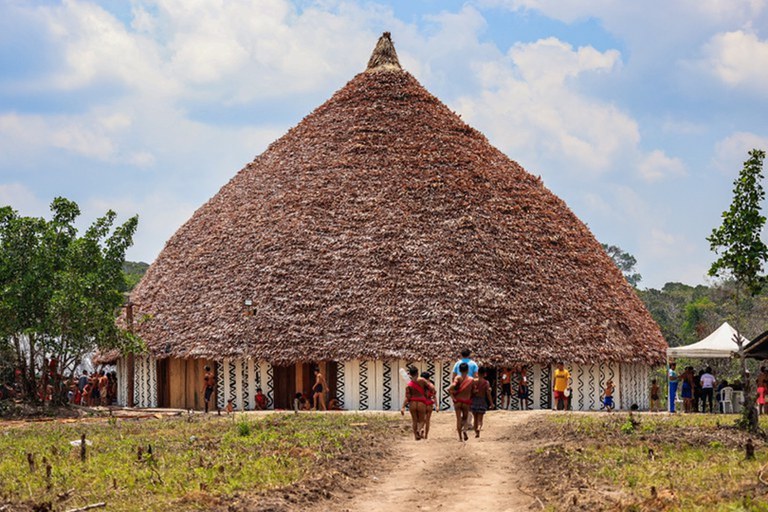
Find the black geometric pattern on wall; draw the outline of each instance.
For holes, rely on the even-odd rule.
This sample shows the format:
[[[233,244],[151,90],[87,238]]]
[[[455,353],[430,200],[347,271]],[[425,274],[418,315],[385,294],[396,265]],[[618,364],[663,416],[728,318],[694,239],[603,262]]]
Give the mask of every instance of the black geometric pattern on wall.
[[[250,392],[249,388],[248,367],[248,361],[244,359],[241,362],[241,377],[243,401],[243,409],[247,410],[255,408],[250,404]]]
[[[578,405],[578,410],[583,410],[584,408],[584,366],[579,364],[577,375],[577,383],[576,387],[579,392]],[[573,400],[573,397],[570,398]]]
[[[588,388],[589,408],[594,409],[598,408],[595,392],[596,386],[598,385],[596,381],[595,365],[589,365],[587,369],[588,377],[588,382],[587,384]]]
[[[441,390],[440,410],[449,410],[451,406],[450,399],[451,398],[448,389],[452,383],[451,380],[452,364],[449,362],[444,362],[441,366],[440,386]]]
[[[528,385],[528,396],[526,400],[527,409],[532,409],[534,406],[533,390],[535,385],[534,382],[533,368],[531,365],[527,365],[525,368]],[[544,371],[544,367],[542,367],[542,381],[543,379]],[[513,394],[517,395],[516,390],[513,390]],[[545,395],[549,395],[548,391]],[[547,379],[548,382],[548,376]]]
[[[230,359],[228,362],[229,390],[228,391],[228,400],[232,401],[233,406],[237,406],[237,399],[236,376],[236,365],[234,360]]]
[[[336,364],[337,366],[336,398],[340,409],[345,409],[345,365],[342,361]]]
[[[368,410],[369,406],[368,399],[369,401],[368,390],[368,366],[367,361],[360,361],[359,366],[359,410]]]
[[[382,384],[383,388],[382,405],[383,410],[392,410],[392,374],[391,363],[388,361],[383,361],[383,380]]]
[[[540,394],[539,407],[542,409],[549,409],[552,407],[551,376],[551,367],[548,365],[541,365],[541,371]]]
[[[520,372],[514,371],[511,375],[510,381],[511,389],[510,408],[513,410],[522,410],[522,404],[519,398],[517,391],[519,387],[521,376]]]
[[[217,409],[224,409],[225,405],[224,375],[224,364],[222,360],[217,360],[215,363],[216,379],[217,383],[216,388],[216,395]]]
[[[273,368],[271,364],[267,364],[267,390],[266,394],[267,396],[268,408],[274,408],[274,375]]]

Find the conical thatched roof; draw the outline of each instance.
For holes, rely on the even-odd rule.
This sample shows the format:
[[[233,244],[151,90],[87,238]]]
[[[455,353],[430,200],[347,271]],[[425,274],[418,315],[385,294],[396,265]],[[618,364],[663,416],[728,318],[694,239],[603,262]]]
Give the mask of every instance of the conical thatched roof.
[[[659,329],[629,285],[584,224],[537,179],[498,150],[401,69],[388,32],[380,40],[367,68],[243,169],[176,232],[133,293],[132,300],[138,304],[138,332],[157,356],[198,357],[252,357],[276,363],[364,358],[446,359],[468,346],[483,360],[501,362],[612,361],[657,363],[663,359],[666,346]]]

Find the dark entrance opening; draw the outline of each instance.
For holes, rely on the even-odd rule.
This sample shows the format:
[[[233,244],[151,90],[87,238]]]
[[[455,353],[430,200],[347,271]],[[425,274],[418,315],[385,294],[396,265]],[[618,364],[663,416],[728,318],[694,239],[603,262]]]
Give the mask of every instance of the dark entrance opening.
[[[290,365],[288,366],[273,366],[274,384],[274,409],[292,409],[293,399],[296,393],[296,365]]]

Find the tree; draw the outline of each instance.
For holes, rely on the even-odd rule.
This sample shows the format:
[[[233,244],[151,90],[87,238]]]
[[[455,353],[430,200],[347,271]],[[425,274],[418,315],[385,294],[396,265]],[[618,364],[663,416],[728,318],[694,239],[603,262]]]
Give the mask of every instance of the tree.
[[[642,279],[641,273],[636,272],[637,259],[631,254],[622,250],[620,247],[613,245],[602,244],[603,248],[612,259],[616,265],[622,272],[624,276],[631,286],[632,286],[636,289]]]
[[[52,220],[20,216],[10,207],[0,208],[0,342],[5,350],[14,354],[14,364],[21,372],[24,389],[28,397],[47,396],[42,392],[49,383],[57,390],[62,373],[73,371],[85,354],[95,348],[135,348],[135,340],[116,325],[115,316],[123,302],[122,292],[126,287],[122,266],[126,250],[131,246],[138,221],[137,216],[114,228],[116,214],[110,211],[94,222],[81,237],[73,224],[81,212],[76,203],[58,197],[51,205]]]
[[[765,155],[764,151],[753,149],[734,183],[733,198],[730,208],[722,214],[722,225],[714,229],[707,239],[710,243],[710,249],[720,256],[712,265],[708,275],[729,278],[735,282],[733,298],[736,313],[735,328],[737,332],[736,339],[745,389],[744,417],[741,424],[752,431],[758,429],[758,417],[754,406],[755,398],[747,372],[743,343],[741,337],[744,299],[753,297],[761,292],[765,279],[762,275],[764,263],[768,260],[768,248],[761,238],[761,233],[767,218],[761,214],[761,202],[766,198],[762,183],[763,177],[762,168]]]

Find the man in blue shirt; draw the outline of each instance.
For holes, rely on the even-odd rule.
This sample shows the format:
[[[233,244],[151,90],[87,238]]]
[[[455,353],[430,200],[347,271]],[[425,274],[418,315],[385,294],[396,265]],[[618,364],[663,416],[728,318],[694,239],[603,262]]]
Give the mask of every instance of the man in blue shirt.
[[[478,364],[470,358],[471,353],[469,349],[464,349],[461,353],[462,358],[454,364],[452,375],[452,379],[455,379],[458,374],[459,376],[459,368],[460,364],[465,363],[468,365],[468,376],[472,378],[476,378],[478,371]]]

